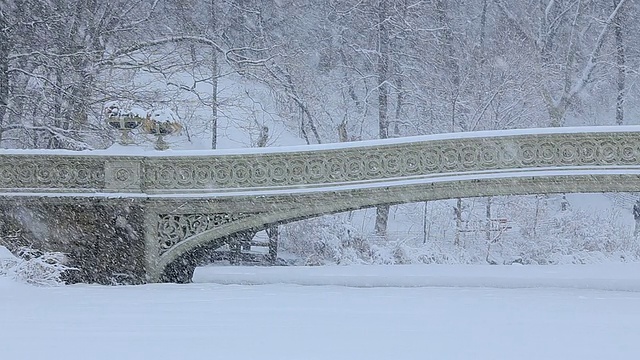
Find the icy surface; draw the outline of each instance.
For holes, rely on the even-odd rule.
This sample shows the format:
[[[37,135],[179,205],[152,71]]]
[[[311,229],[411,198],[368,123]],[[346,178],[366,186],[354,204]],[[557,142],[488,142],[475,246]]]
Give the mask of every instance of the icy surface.
[[[553,267],[411,266],[403,267],[251,268],[207,268],[198,270],[196,281],[214,281],[240,274],[266,285],[227,285],[212,283],[180,285],[164,284],[129,287],[108,287],[83,285],[47,288],[22,285],[0,278],[0,347],[3,359],[177,359],[197,358],[234,359],[621,359],[635,358],[640,350],[640,293],[635,291],[612,291],[598,290],[610,281],[620,290],[634,290],[640,277],[639,264],[603,265],[593,266]],[[399,285],[415,286],[429,276],[441,287],[393,287]],[[386,287],[353,287],[322,284],[321,278],[328,284],[344,283],[359,286],[372,286],[382,281]],[[571,286],[571,279],[582,282],[588,286]],[[296,285],[295,282],[319,284],[315,286]]]
[[[356,287],[486,287],[509,288],[567,288],[630,291],[640,292],[640,263],[608,263],[584,265],[552,265],[538,266],[506,265],[502,266],[486,265],[366,265],[303,267],[255,267],[213,266],[198,268],[194,276],[194,282],[206,282],[211,283],[253,285],[282,283],[300,285],[334,285]]]

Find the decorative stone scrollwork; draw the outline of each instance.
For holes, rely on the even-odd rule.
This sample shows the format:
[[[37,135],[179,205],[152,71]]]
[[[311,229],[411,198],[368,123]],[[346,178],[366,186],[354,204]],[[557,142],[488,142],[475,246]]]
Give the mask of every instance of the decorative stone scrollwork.
[[[383,159],[385,177],[392,177],[401,176],[402,172],[401,164],[403,156],[403,154],[398,153],[395,151],[391,151],[384,154]]]
[[[259,186],[266,185],[269,183],[269,168],[266,164],[262,163],[254,163],[251,167],[251,176],[255,184]]]
[[[565,142],[559,145],[559,151],[560,161],[564,164],[570,164],[575,163],[578,158],[580,153],[579,149],[576,145],[571,142]]]
[[[460,157],[461,163],[463,167],[468,169],[473,168],[477,165],[480,159],[478,153],[480,149],[476,148],[477,147],[465,146],[461,151]]]
[[[495,168],[498,164],[500,160],[500,151],[495,145],[490,145],[480,148],[479,161],[485,165],[490,168]],[[505,153],[503,150],[503,154]],[[503,161],[505,160],[503,157]]]
[[[426,151],[422,152],[422,160],[424,164],[424,167],[427,172],[438,172],[442,163],[441,158],[441,154],[440,149],[434,148]]]
[[[194,214],[167,214],[159,215],[157,230],[157,237],[160,248],[160,256],[178,244],[191,237],[204,232],[247,217],[251,216],[251,214],[243,213],[230,214],[226,213],[217,213],[211,214],[198,213]]]
[[[270,169],[269,174],[269,180],[275,185],[286,185],[288,181],[288,163],[283,160],[274,160],[266,167]]]
[[[619,156],[619,149],[618,144],[614,143],[610,141],[605,141],[600,144],[600,157],[602,162],[606,164],[613,164],[618,160]]]
[[[583,164],[591,164],[596,163],[597,159],[597,155],[598,151],[597,150],[598,146],[595,142],[591,141],[583,141],[579,146],[580,151],[580,155],[579,162]]]
[[[31,156],[6,156],[0,163],[0,188],[26,188],[30,189],[39,188],[74,189],[90,188],[94,189],[104,187],[104,163],[93,159],[62,157],[56,159]]]
[[[422,170],[422,166],[421,155],[418,151],[409,150],[400,158],[402,162],[402,172],[408,175],[416,175],[420,174]]]
[[[344,159],[340,158],[328,158],[327,169],[329,178],[335,181],[343,181],[345,177],[346,173],[346,168]]]
[[[251,186],[252,181],[251,180],[251,176],[252,174],[250,169],[250,165],[245,161],[236,161],[231,164],[231,168],[232,180],[234,184],[240,187]]]
[[[533,144],[524,144],[520,146],[520,151],[518,154],[519,162],[526,167],[533,166],[535,165],[538,155],[538,151],[537,147]]]
[[[373,156],[368,156],[364,161],[364,165],[367,176],[374,177],[380,176],[383,166],[383,161],[382,157],[378,154],[371,155]],[[357,172],[354,173],[357,175]]]
[[[440,159],[442,163],[439,167],[450,171],[460,170],[460,164],[458,150],[457,148],[446,148],[442,150],[442,156]]]
[[[219,184],[226,187],[232,184],[232,172],[230,164],[221,163],[217,161],[209,171],[211,175],[211,178],[214,183]]]
[[[321,182],[326,176],[325,168],[326,164],[324,159],[310,159],[306,164],[305,173],[310,182],[315,183]]]
[[[638,163],[638,156],[639,152],[637,148],[638,148],[638,144],[634,144],[629,142],[624,142],[619,145],[620,151],[620,157],[623,162],[629,164]]]

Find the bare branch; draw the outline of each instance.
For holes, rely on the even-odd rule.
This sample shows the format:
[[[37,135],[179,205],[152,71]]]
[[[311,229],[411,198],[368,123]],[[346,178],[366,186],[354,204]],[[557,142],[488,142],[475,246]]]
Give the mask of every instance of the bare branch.
[[[604,26],[599,35],[595,45],[583,70],[580,78],[577,83],[573,85],[571,89],[567,95],[569,99],[573,98],[576,95],[589,83],[592,74],[597,64],[597,58],[599,57],[606,35],[609,30],[611,24],[615,19],[620,9],[626,2],[626,0],[620,0],[616,7],[604,24]]]
[[[494,0],[494,2],[499,8],[502,12],[507,18],[510,24],[518,33],[522,38],[526,40],[529,44],[535,48],[537,48],[537,44],[535,36],[522,26],[515,15],[505,6],[501,0]]]

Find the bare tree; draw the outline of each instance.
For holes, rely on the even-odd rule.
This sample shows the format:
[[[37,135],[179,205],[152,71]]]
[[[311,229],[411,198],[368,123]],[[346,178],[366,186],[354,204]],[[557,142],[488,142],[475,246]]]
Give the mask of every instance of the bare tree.
[[[11,119],[9,123],[3,120],[1,133],[11,132],[13,146],[84,149],[93,147],[92,143],[104,136],[101,124],[97,123],[100,117],[100,103],[104,101],[104,83],[111,81],[106,75],[107,66],[102,61],[112,49],[127,41],[148,20],[158,1],[145,1],[132,4],[125,1],[103,3],[68,0],[61,0],[52,2],[40,2],[16,1],[12,7],[3,7],[3,22],[10,23],[11,40],[7,44],[20,44],[9,48],[9,69],[3,72],[9,89],[4,96],[6,104],[11,104]],[[130,16],[126,18],[119,16],[117,9],[125,9]]]
[[[537,25],[541,31],[536,35],[532,30],[536,25],[524,22],[524,14],[519,15],[515,12],[501,0],[493,0],[509,23],[517,32],[518,37],[531,48],[536,49],[539,55],[541,72],[540,76],[548,80],[541,82],[541,92],[546,104],[552,126],[562,126],[567,112],[572,104],[588,84],[592,82],[594,73],[602,55],[602,50],[607,38],[607,34],[611,28],[626,0],[620,0],[604,19],[597,19],[587,11],[585,4],[581,1],[575,1],[569,2],[550,0],[539,9],[541,16],[534,17],[541,22]],[[587,45],[582,42],[584,32],[590,32],[595,30],[595,40]],[[558,67],[562,70],[558,72],[552,72],[553,67]],[[527,9],[518,9],[522,11]]]
[[[10,25],[6,14],[7,4],[2,0],[0,11],[0,146],[1,148],[3,135],[5,115],[8,109],[9,89],[9,59],[11,39]]]

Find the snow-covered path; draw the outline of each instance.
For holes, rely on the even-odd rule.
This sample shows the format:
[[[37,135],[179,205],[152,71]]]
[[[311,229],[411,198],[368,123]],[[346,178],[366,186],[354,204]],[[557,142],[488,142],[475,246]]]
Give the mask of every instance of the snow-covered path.
[[[324,359],[618,359],[636,358],[640,352],[640,292],[603,290],[598,288],[528,287],[392,287],[353,287],[333,285],[302,285],[282,283],[283,276],[270,280],[261,270],[236,268],[201,270],[195,280],[207,281],[221,272],[253,273],[253,278],[262,278],[264,285],[198,283],[185,285],[160,284],[130,287],[111,287],[82,285],[48,288],[20,285],[0,277],[0,353],[2,359]],[[538,275],[509,275],[513,269],[489,270],[477,266],[475,273],[489,286],[505,278],[520,279],[522,285],[529,279],[540,279]],[[334,273],[324,278],[338,278],[365,279],[366,268],[341,267],[314,271]],[[604,277],[619,276],[621,284],[631,284],[640,278],[640,272],[630,276],[628,267],[601,265],[609,268]],[[467,275],[473,279],[474,268],[453,266],[439,272],[443,276],[449,271],[449,280]],[[576,278],[568,269],[557,268],[546,275],[547,279]],[[288,268],[290,278],[304,278],[305,268]],[[497,271],[491,277],[481,274],[487,271]],[[602,272],[594,270],[585,279]],[[607,283],[602,278],[593,284]],[[588,275],[590,267],[581,267]]]

